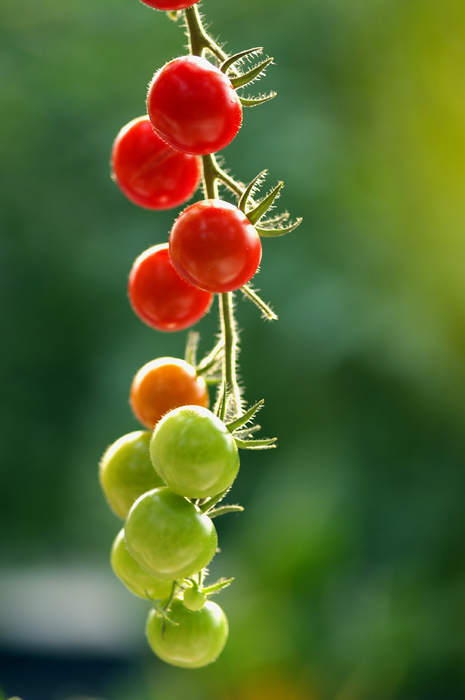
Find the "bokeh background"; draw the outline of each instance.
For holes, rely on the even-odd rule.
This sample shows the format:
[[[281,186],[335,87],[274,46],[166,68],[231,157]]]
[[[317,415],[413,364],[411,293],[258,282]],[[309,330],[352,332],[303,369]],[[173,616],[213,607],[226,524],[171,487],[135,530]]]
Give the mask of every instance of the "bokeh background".
[[[155,70],[185,49],[182,28],[136,0],[41,0],[2,0],[0,7],[0,437],[0,684],[6,697],[17,693],[25,700],[64,700],[87,697],[119,700],[461,700],[465,697],[465,106],[465,5],[462,0],[239,0],[202,5],[213,32],[233,52],[260,45],[276,62],[256,89],[277,89],[278,99],[245,113],[243,129],[223,154],[233,175],[246,182],[267,167],[269,187],[282,178],[286,186],[278,204],[305,221],[290,237],[264,241],[263,263],[255,282],[281,319],[267,324],[250,303],[238,298],[237,313],[242,333],[241,374],[250,403],[264,397],[263,434],[279,436],[278,450],[244,454],[231,497],[245,507],[244,514],[224,516],[218,524],[222,552],[214,560],[211,575],[237,578],[218,599],[230,618],[231,638],[219,662],[203,670],[185,671],[166,667],[148,652],[143,629],[148,606],[128,593],[109,571],[108,550],[121,524],[106,506],[98,484],[97,463],[108,443],[139,427],[128,406],[128,387],[139,366],[159,355],[183,356],[186,333],[162,335],[145,327],[129,309],[125,283],[133,260],[144,249],[166,239],[176,212],[150,213],[128,203],[109,178],[109,156],[114,136],[127,121],[144,113],[145,89]],[[217,327],[217,307],[199,325],[202,351],[210,349]]]

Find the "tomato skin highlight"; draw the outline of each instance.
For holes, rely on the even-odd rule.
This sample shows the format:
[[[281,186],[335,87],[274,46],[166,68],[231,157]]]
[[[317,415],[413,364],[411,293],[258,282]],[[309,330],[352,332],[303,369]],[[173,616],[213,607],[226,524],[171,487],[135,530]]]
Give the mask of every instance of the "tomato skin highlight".
[[[184,279],[200,289],[214,293],[222,293],[236,290],[248,282],[256,272],[261,260],[262,248],[260,238],[256,230],[241,210],[228,202],[212,199],[207,199],[192,204],[179,215],[172,228],[169,239],[169,252],[173,266]]]
[[[136,374],[133,380],[130,391],[130,404],[135,415],[142,424],[151,430],[168,411],[181,406],[193,404],[208,408],[209,402],[208,388],[202,376],[197,376],[194,367],[183,360],[175,358],[164,357],[153,360],[145,364]]]
[[[222,150],[232,141],[239,131],[242,121],[242,107],[238,96],[229,78],[205,58],[189,55],[174,59],[163,66],[154,76],[148,88],[147,105],[148,114],[154,128],[161,138],[178,150],[192,155],[206,155]]]
[[[144,116],[133,120],[121,129],[114,142],[111,157],[112,177],[126,197],[136,205],[153,210],[164,210],[184,204],[197,190],[201,175],[201,165],[197,157],[177,151],[164,141],[154,130],[148,117]]]
[[[222,421],[207,409],[196,406],[184,406],[167,413],[156,426],[151,439],[150,452],[153,465],[166,485],[175,492],[188,498],[205,498],[217,495],[228,488],[236,478],[239,468],[238,450],[233,437]]]
[[[124,527],[118,534],[113,543],[110,558],[112,568],[115,574],[124,584],[130,591],[139,597],[152,600],[157,599],[164,599],[169,597],[172,589],[172,582],[154,576],[142,569],[129,552],[124,539]]]
[[[111,508],[120,518],[125,519],[131,506],[138,497],[148,490],[165,485],[153,467],[149,452],[151,433],[147,431],[135,431],[120,438],[107,448],[99,464],[99,476],[101,486],[107,501]]]
[[[211,294],[192,285],[181,277],[172,265],[169,253],[168,244],[161,244],[152,247],[141,254],[134,263],[129,276],[128,293],[131,306],[138,317],[149,326],[158,330],[166,332],[176,332],[192,326],[200,320],[210,308],[213,298]]]
[[[169,615],[174,624],[164,623],[154,609],[149,613],[146,631],[149,644],[155,654],[164,661],[172,665],[184,668],[200,668],[215,661],[225,646],[228,636],[228,623],[225,613],[215,602],[207,601],[200,611],[189,611],[178,598],[172,603]]]
[[[144,4],[155,9],[167,11],[175,11],[185,9],[194,5],[198,1],[186,0],[141,0]]]
[[[134,504],[130,510],[125,525],[125,539],[128,550],[141,567],[158,578],[172,580],[184,578],[199,572],[209,563],[215,554],[218,540],[215,528],[211,519],[201,512],[199,508],[188,500],[176,494],[166,487],[161,487],[143,494]]]

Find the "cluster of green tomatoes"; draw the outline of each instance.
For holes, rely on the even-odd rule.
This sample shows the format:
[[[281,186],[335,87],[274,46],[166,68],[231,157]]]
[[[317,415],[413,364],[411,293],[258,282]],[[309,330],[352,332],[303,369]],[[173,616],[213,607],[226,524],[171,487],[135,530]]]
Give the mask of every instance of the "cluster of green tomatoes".
[[[223,581],[210,587],[203,587],[204,571],[217,550],[217,535],[209,510],[214,517],[218,495],[228,490],[239,470],[238,450],[234,437],[225,424],[207,408],[193,404],[171,409],[158,422],[152,432],[146,430],[136,431],[122,437],[107,449],[100,463],[100,481],[109,504],[126,523],[118,534],[111,550],[111,561],[114,572],[132,592],[154,603],[147,622],[148,641],[156,654],[168,663],[189,668],[202,666],[216,659],[223,648],[228,634],[228,623],[223,610],[207,598],[228,583]],[[163,358],[159,365],[162,371],[171,366],[192,374],[193,368],[183,361]]]
[[[260,237],[283,235],[300,223],[282,226],[289,214],[262,219],[279,192],[282,182],[266,198],[255,199],[262,172],[247,186],[237,182],[217,164],[214,154],[229,144],[241,128],[243,107],[262,103],[274,95],[253,99],[239,96],[237,90],[257,78],[272,60],[268,59],[244,73],[239,64],[261,50],[252,49],[230,57],[206,34],[193,0],[141,0],[152,8],[168,11],[173,18],[183,16],[190,40],[191,54],[172,60],[156,72],[148,88],[147,114],[131,121],[117,134],[112,151],[112,176],[122,191],[134,204],[157,211],[185,204],[203,180],[205,198],[185,208],[174,222],[168,242],[152,246],[136,259],[129,276],[128,295],[133,310],[142,321],[158,331],[180,331],[193,325],[209,310],[215,293],[221,297],[222,333],[220,341],[204,360],[196,365],[193,352],[186,360],[164,357],[149,362],[136,373],[129,393],[132,410],[145,429],[125,434],[107,449],[100,463],[100,482],[109,506],[125,522],[112,545],[111,562],[114,572],[132,593],[153,602],[147,621],[147,637],[152,650],[167,663],[188,668],[201,667],[217,659],[228,638],[228,621],[222,609],[209,598],[230,583],[232,579],[205,585],[206,569],[217,551],[218,540],[213,518],[243,508],[220,504],[239,472],[238,448],[259,449],[271,446],[274,440],[252,440],[250,423],[263,401],[244,412],[235,375],[235,336],[231,293],[240,288],[266,314],[271,311],[247,285],[258,269],[262,253]],[[209,396],[206,379],[216,380],[220,386],[214,412],[209,409]],[[237,205],[218,197],[218,184],[225,186],[235,197]]]

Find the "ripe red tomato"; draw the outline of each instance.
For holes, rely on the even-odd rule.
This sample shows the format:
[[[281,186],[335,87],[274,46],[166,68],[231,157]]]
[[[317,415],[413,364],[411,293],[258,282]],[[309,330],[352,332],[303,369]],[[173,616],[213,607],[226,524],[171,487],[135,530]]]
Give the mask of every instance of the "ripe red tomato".
[[[196,323],[208,310],[212,301],[212,295],[192,285],[178,275],[172,264],[169,255],[168,244],[161,244],[152,247],[141,254],[134,263],[129,278],[128,292],[131,306],[140,319],[153,328],[163,331],[178,331],[186,328]]]
[[[187,8],[195,4],[197,0],[194,2],[191,0],[142,0],[142,2],[150,7],[161,10],[170,11],[175,11]]]
[[[179,152],[162,140],[154,130],[148,117],[144,116],[133,120],[123,127],[114,141],[111,160],[112,166],[112,176],[124,194],[135,204],[149,209],[160,210],[175,207],[187,201],[194,193],[199,185],[201,170],[199,159],[194,156]]]
[[[173,266],[183,278],[195,286],[208,292],[220,293],[232,291],[247,283],[255,273],[261,260],[261,243],[258,233],[242,211],[230,203],[219,200],[203,200],[192,205],[182,212],[174,224],[169,237],[169,252]]]
[[[228,77],[203,57],[187,55],[173,60],[164,65],[154,76],[149,86],[147,101],[148,114],[157,133],[174,148],[189,154],[204,155],[216,152],[226,147],[238,133],[242,119],[242,107],[238,96]]]
[[[175,408],[192,404],[208,408],[209,400],[208,388],[203,377],[197,376],[194,367],[182,360],[174,358],[165,357],[156,359],[146,364],[138,371],[133,380],[130,392],[130,401],[133,412],[140,422],[146,427],[152,430],[165,413]]]

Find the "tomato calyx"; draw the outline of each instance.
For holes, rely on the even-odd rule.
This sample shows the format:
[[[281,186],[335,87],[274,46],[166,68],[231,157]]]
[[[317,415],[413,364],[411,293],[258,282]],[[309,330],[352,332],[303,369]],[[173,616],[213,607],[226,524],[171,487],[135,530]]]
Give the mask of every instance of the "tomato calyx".
[[[264,406],[264,400],[260,400],[243,414],[225,425],[233,436],[238,448],[245,449],[269,449],[275,447],[277,438],[251,439],[250,436],[255,432],[260,429],[260,425],[253,425],[252,422],[256,414]],[[246,423],[251,423],[248,427]]]
[[[206,587],[202,587],[202,577],[200,577],[200,584],[193,578],[185,579],[183,583],[187,584],[184,590],[182,599],[185,606],[190,610],[195,611],[201,609],[203,606],[211,596],[219,592],[232,583],[234,578],[225,579],[224,577],[220,578],[216,583]]]
[[[229,75],[232,85],[236,90],[252,83],[261,78],[265,73],[267,67],[273,62],[273,58],[269,57],[262,61],[245,72],[241,72],[242,62],[245,58],[249,59],[258,56],[263,50],[262,46],[246,50],[238,53],[225,60],[220,66],[220,70]],[[274,98],[277,94],[274,90],[265,95],[262,95],[257,98],[247,98],[239,96],[242,106],[257,106]],[[239,63],[239,70],[232,69],[232,65]]]
[[[254,225],[257,232],[260,236],[269,237],[276,237],[284,235],[294,230],[301,222],[301,218],[296,219],[296,221],[285,226],[280,225],[288,220],[290,215],[287,211],[261,222],[261,226],[256,226],[262,218],[272,206],[280,194],[281,189],[285,184],[281,181],[264,197],[257,202],[252,199],[252,195],[256,192],[267,174],[267,170],[263,170],[252,180],[244,191],[239,200],[238,206],[246,215],[250,222]],[[251,208],[248,207],[250,203]]]

